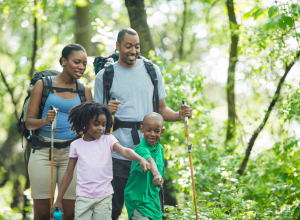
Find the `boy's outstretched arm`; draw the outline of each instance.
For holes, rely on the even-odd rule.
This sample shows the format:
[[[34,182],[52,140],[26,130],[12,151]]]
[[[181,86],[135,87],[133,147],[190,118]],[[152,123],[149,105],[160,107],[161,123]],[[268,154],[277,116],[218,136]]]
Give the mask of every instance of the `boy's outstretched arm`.
[[[62,205],[62,199],[64,195],[72,180],[75,167],[77,162],[77,158],[69,158],[69,161],[67,169],[63,177],[59,191],[57,199],[55,203],[52,207],[50,211],[50,215],[52,219],[54,217],[53,214],[56,204],[64,215],[64,213]]]
[[[122,146],[118,143],[115,143],[113,146],[114,151],[115,151],[124,157],[131,160],[139,162],[140,164],[141,169],[145,172],[149,170],[150,170],[150,166],[149,162],[132,150],[133,149],[126,148]]]
[[[154,158],[148,158],[147,160],[150,164],[150,170],[152,173],[154,177],[153,182],[155,186],[162,188],[163,186],[164,179],[162,177],[159,172],[157,168],[157,166],[154,160],[152,159]]]

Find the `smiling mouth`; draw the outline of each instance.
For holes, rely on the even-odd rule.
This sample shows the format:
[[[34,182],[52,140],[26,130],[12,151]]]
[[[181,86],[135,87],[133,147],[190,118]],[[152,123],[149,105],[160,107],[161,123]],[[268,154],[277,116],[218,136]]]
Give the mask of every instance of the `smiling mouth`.
[[[75,74],[80,77],[84,74],[81,72],[77,72],[76,70]]]
[[[129,56],[128,56],[130,61],[133,61],[137,58],[136,57],[135,55],[131,55]]]

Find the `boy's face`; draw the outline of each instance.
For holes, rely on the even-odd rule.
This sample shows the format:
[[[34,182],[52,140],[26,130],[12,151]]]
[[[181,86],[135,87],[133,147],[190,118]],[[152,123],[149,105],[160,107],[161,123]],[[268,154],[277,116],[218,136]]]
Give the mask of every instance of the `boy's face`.
[[[156,119],[148,119],[140,126],[140,130],[143,134],[144,132],[144,137],[148,144],[155,146],[156,146],[156,144],[159,139],[160,135],[162,135],[164,131],[163,127],[162,129],[163,124],[160,120]]]

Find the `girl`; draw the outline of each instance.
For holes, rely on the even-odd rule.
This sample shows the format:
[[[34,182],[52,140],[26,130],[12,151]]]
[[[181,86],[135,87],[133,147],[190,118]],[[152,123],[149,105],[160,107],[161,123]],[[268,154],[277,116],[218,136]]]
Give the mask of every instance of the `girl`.
[[[41,100],[43,91],[43,81],[39,80],[33,88],[27,112],[26,126],[28,130],[38,130],[39,138],[43,140],[38,146],[32,146],[40,148],[32,152],[29,160],[28,169],[31,187],[31,193],[34,205],[34,220],[43,220],[49,218],[50,205],[51,177],[51,163],[49,160],[49,148],[51,139],[51,122],[54,120],[55,114],[54,110],[50,110],[50,106],[53,105],[58,108],[57,123],[57,128],[54,135],[54,147],[59,141],[63,148],[54,148],[54,170],[53,188],[55,189],[56,182],[59,186],[68,164],[68,158],[70,147],[70,143],[77,137],[75,133],[70,131],[70,126],[68,122],[68,113],[71,108],[81,103],[81,101],[78,93],[68,92],[58,92],[55,88],[64,88],[76,90],[77,86],[76,81],[80,79],[86,69],[87,61],[87,55],[85,50],[80,44],[68,44],[62,51],[62,55],[59,61],[63,68],[63,70],[60,75],[51,77],[51,82],[54,92],[50,92],[42,112],[42,116],[39,118]],[[75,177],[64,197],[62,202],[65,212],[65,219],[74,219],[74,209],[76,196],[75,191],[76,181]],[[85,101],[92,100],[91,90],[85,86]]]
[[[116,138],[112,135],[105,135],[109,132],[112,125],[112,114],[106,105],[91,101],[73,107],[70,111],[68,120],[72,125],[71,130],[84,135],[83,137],[71,143],[68,167],[61,184],[57,200],[50,211],[53,218],[53,212],[56,205],[60,208],[63,214],[62,198],[72,180],[75,167],[78,161],[77,172],[76,200],[75,205],[75,220],[83,219],[84,220],[92,219],[103,220],[111,219],[112,203],[112,197],[113,191],[111,183],[113,175],[112,172],[112,159],[111,152],[114,151],[131,160],[139,162],[142,169],[145,172],[150,169],[150,164],[143,158],[138,155],[132,150],[121,146]]]

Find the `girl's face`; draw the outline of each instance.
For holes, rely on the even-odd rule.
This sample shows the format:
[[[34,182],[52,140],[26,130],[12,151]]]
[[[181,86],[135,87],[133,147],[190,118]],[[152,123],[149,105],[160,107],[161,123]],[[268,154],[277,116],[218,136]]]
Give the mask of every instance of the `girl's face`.
[[[86,69],[87,63],[87,56],[85,52],[81,51],[76,51],[74,50],[68,57],[68,59],[63,58],[62,61],[63,66],[64,64],[64,68],[73,78],[78,79],[83,75]]]
[[[103,134],[105,134],[106,127],[107,121],[106,117],[104,114],[100,114],[98,118],[98,120],[96,120],[96,115],[91,118],[89,122],[89,127],[85,135],[84,136],[84,140],[87,141],[92,141],[98,139],[100,139]]]

